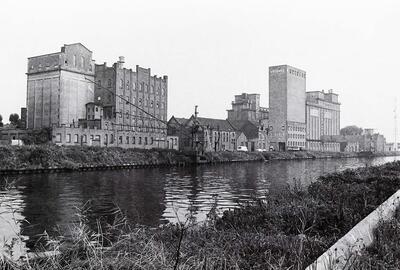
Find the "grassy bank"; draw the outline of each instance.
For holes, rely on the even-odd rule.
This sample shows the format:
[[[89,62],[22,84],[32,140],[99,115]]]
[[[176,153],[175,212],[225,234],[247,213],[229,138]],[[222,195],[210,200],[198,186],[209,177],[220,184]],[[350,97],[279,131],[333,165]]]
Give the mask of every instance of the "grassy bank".
[[[190,216],[183,224],[171,224],[158,228],[152,228],[128,225],[123,218],[123,214],[117,213],[113,223],[103,226],[95,232],[88,227],[84,212],[78,213],[81,221],[72,228],[72,240],[57,236],[46,249],[60,252],[60,255],[40,260],[31,260],[28,265],[13,266],[10,262],[3,262],[3,266],[12,269],[303,269],[311,263],[342,236],[396,191],[400,188],[400,161],[376,167],[362,168],[329,175],[322,177],[305,190],[295,183],[281,193],[268,195],[266,200],[254,199],[234,210],[224,212],[222,216],[218,215],[216,208],[211,210],[206,223],[192,225]],[[374,253],[369,250],[364,254],[363,270],[373,266],[373,261],[367,259],[385,251],[376,245],[378,251]],[[392,257],[389,267],[399,265],[400,257]],[[385,233],[386,239],[390,238],[391,233]],[[398,254],[395,249],[391,254]],[[389,244],[386,249],[393,248]]]
[[[372,245],[360,253],[356,255],[352,264],[354,269],[387,269],[394,270],[400,269],[400,211],[397,211],[394,217],[389,221],[381,223],[374,233],[374,241]]]
[[[57,168],[64,168],[75,169],[81,167],[85,167],[118,166],[126,164],[151,164],[166,165],[189,164],[193,163],[193,155],[189,152],[181,152],[173,150],[154,149],[150,150],[91,147],[62,147],[51,144],[47,145],[15,146],[0,146],[0,170],[38,169]],[[354,153],[328,153],[303,151],[293,152],[264,152],[260,153],[240,152],[215,152],[205,153],[206,160],[211,163],[216,162],[243,161],[257,161],[280,159],[307,159],[331,157],[335,158],[354,157],[358,155]]]

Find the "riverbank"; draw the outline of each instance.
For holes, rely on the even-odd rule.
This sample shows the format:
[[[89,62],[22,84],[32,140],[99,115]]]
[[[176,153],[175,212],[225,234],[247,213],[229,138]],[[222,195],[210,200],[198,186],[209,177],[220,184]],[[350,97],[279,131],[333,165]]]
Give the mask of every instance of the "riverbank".
[[[218,269],[303,269],[310,264],[354,226],[400,188],[400,161],[379,166],[349,170],[320,177],[305,190],[295,181],[291,187],[277,194],[269,194],[265,200],[254,199],[234,210],[224,212],[221,217],[215,207],[209,212],[207,222],[199,224],[193,223],[190,216],[180,224],[170,224],[157,228],[153,228],[127,224],[123,214],[119,212],[98,230],[94,230],[88,225],[84,208],[77,214],[80,220],[71,230],[72,239],[67,239],[61,235],[52,239],[50,246],[57,256],[29,262],[31,269]],[[399,257],[394,257],[392,261],[386,262],[387,269],[395,269],[399,262]],[[29,269],[23,265],[11,269]],[[365,259],[375,253],[364,253]],[[363,267],[367,267],[368,260],[364,260]]]
[[[115,169],[148,167],[149,166],[183,166],[192,165],[196,163],[192,152],[181,152],[173,150],[159,149],[146,150],[134,149],[111,148],[89,147],[65,147],[53,145],[34,145],[30,146],[0,146],[0,174],[27,173],[54,172],[61,171]],[[340,158],[359,157],[363,155],[359,153],[329,153],[304,151],[290,152],[231,152],[225,151],[204,153],[202,162],[208,164],[227,162],[260,161],[272,160],[301,159],[332,158]],[[378,153],[373,156],[390,155],[383,153]]]

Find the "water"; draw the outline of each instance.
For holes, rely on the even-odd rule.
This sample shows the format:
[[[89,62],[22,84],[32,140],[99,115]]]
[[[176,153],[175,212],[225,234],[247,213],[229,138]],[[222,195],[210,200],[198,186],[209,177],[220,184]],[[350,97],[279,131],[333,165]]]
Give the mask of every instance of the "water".
[[[369,158],[329,159],[241,163],[179,168],[158,168],[111,171],[83,172],[18,176],[8,177],[8,181],[16,181],[8,190],[0,192],[0,242],[11,244],[15,256],[22,254],[36,242],[44,232],[54,236],[58,232],[68,233],[69,225],[76,220],[77,209],[85,208],[84,204],[91,205],[85,216],[94,224],[97,219],[112,222],[116,205],[125,213],[129,222],[155,226],[169,222],[183,221],[190,215],[198,221],[204,220],[211,207],[216,203],[220,214],[224,210],[237,207],[238,203],[253,197],[261,197],[272,192],[277,192],[296,179],[305,187],[321,175],[350,168],[377,165],[395,160],[396,156]],[[0,254],[3,245],[0,244]]]

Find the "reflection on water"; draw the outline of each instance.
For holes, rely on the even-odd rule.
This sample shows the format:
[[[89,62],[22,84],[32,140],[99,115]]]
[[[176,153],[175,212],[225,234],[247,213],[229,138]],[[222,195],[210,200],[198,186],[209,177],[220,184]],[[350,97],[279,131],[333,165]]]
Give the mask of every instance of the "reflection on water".
[[[30,249],[38,238],[33,236],[46,232],[50,235],[55,235],[59,232],[68,235],[68,226],[75,221],[77,211],[90,201],[90,208],[86,217],[94,223],[98,219],[111,222],[116,205],[120,207],[129,222],[156,226],[171,221],[184,220],[189,214],[199,221],[203,221],[216,200],[219,211],[235,207],[238,202],[242,202],[252,197],[261,197],[270,192],[277,192],[296,179],[306,186],[319,176],[328,173],[356,167],[376,165],[395,160],[395,157],[381,157],[370,159],[333,159],[261,162],[178,168],[159,168],[113,171],[84,172],[17,176],[15,187],[0,193],[0,238],[9,239],[19,234]],[[29,222],[19,222],[25,219]]]

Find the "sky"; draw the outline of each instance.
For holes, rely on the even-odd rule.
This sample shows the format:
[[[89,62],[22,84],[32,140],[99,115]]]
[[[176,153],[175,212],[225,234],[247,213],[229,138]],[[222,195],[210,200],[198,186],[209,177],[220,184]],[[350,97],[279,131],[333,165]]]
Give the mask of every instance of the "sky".
[[[366,128],[373,128],[385,135],[388,141],[394,141],[394,109],[396,103],[400,104],[399,66],[400,58],[400,0],[371,0],[338,0],[334,1],[314,0],[293,1],[285,0],[250,0],[246,1],[228,0],[166,0],[94,1],[72,0],[66,1],[50,0],[20,1],[2,0],[0,6],[0,60],[0,113],[7,121],[10,114],[19,111],[26,103],[26,83],[27,57],[56,52],[65,44],[80,42],[93,51],[95,62],[112,64],[121,56],[125,56],[125,66],[134,69],[136,65],[150,67],[153,74],[169,76],[168,116],[189,117],[194,111],[194,106],[199,105],[199,116],[225,119],[234,95],[245,92],[261,94],[261,105],[268,108],[268,66],[287,64],[307,71],[307,91],[332,89],[338,94],[341,105],[341,126],[356,125]]]

